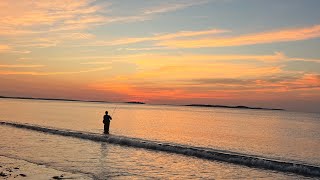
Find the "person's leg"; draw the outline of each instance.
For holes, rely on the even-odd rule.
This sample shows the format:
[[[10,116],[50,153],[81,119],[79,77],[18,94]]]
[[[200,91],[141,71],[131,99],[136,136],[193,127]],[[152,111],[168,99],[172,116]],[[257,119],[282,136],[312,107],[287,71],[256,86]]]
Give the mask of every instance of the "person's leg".
[[[108,123],[104,124],[104,134],[108,134],[109,132],[109,126],[106,124]]]
[[[110,122],[109,121],[105,123],[104,128],[104,132],[105,134],[109,134],[109,130]]]

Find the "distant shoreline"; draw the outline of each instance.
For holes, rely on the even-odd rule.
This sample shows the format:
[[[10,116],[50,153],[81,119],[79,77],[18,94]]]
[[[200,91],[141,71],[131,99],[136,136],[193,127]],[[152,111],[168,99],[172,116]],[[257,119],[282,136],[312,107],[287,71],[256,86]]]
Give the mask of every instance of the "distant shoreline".
[[[200,104],[189,104],[185,105],[177,105],[180,106],[199,107],[205,107],[220,108],[239,109],[244,109],[263,110],[268,110],[281,111],[285,111],[285,109],[275,108],[269,108],[257,107],[239,106],[234,106],[218,105]],[[88,102],[107,103],[113,103],[115,102],[102,101],[84,100],[71,99],[55,98],[42,98],[24,97],[20,97],[4,96],[0,96],[1,99],[19,99],[36,100],[40,100],[59,101],[78,102]],[[143,102],[134,101],[130,101],[128,102],[121,102],[119,103],[136,104],[147,104]],[[169,103],[168,105],[170,105]],[[177,106],[176,104],[175,106]]]
[[[25,97],[18,97],[4,96],[0,96],[0,98],[5,99],[22,99],[37,100],[47,100],[60,101],[64,101],[79,102],[98,102],[105,103],[109,103],[111,102],[103,101],[98,101],[82,100],[71,99],[55,98],[41,98]]]
[[[215,105],[199,104],[188,104],[190,105],[186,105],[184,106],[200,107],[207,107],[220,108],[224,108],[239,109],[248,109],[263,110],[270,110],[283,111],[286,109],[274,108],[268,108],[256,107],[240,106],[233,106],[219,105]]]

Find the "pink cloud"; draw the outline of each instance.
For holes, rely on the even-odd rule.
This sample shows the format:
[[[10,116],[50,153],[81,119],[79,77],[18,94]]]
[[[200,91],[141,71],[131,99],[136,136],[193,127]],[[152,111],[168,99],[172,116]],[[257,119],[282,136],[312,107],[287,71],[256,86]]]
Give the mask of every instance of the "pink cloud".
[[[283,29],[273,31],[248,34],[236,36],[226,37],[220,37],[198,38],[187,40],[182,40],[172,39],[158,42],[157,45],[162,46],[174,48],[193,48],[214,47],[218,47],[239,46],[248,45],[261,44],[281,42],[286,42],[318,38],[320,37],[320,25],[316,25],[314,26],[301,28]]]

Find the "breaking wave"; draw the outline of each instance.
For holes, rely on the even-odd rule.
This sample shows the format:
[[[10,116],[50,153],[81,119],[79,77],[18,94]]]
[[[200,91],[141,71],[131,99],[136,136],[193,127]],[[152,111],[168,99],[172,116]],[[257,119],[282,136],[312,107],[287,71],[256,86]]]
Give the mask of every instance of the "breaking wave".
[[[214,160],[252,167],[257,168],[279,171],[284,172],[289,172],[309,176],[315,176],[320,177],[320,167],[316,166],[293,162],[280,161],[261,157],[248,155],[232,152],[206,148],[183,145],[160,142],[128,137],[112,135],[107,135],[94,133],[74,131],[71,130],[57,129],[35,125],[0,121],[0,125],[5,125],[13,127],[31,130],[46,133],[71,137],[95,141],[100,142],[105,142],[113,144],[128,146],[137,148],[141,148],[158,151],[162,151],[170,153],[182,154],[183,155],[201,158],[210,160]]]

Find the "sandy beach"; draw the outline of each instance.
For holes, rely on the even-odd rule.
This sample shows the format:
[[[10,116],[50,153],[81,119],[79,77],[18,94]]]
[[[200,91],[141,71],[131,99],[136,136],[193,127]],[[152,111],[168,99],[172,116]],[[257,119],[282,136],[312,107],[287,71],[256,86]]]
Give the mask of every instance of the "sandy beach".
[[[83,180],[88,179],[92,179],[90,178],[85,176],[81,174],[74,174],[57,170],[49,168],[43,165],[39,165],[28,162],[23,160],[19,160],[5,157],[4,156],[0,156],[0,179],[26,179],[24,180],[31,179],[43,180],[54,179],[81,179]]]

